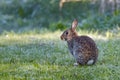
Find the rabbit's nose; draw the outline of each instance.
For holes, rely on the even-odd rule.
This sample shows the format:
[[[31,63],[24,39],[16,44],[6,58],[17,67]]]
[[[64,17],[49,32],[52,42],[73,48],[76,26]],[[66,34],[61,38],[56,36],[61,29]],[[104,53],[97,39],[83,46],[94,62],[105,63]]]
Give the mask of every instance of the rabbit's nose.
[[[60,36],[61,40],[63,40],[63,38],[64,37]]]
[[[61,40],[64,40],[62,41],[67,40],[62,36],[61,36]]]

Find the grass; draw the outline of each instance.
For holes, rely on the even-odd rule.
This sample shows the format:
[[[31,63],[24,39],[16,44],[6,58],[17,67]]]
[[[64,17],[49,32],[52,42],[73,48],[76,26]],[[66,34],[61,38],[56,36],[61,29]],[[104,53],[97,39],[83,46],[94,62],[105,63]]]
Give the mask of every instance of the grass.
[[[73,64],[75,60],[74,59],[69,52],[67,48],[67,46],[65,42],[61,41],[59,37],[61,33],[61,31],[51,32],[46,31],[45,33],[43,32],[39,34],[26,33],[22,34],[23,33],[19,34],[9,32],[5,34],[0,35],[0,80],[120,80],[120,33],[120,29],[116,29],[116,33],[112,31],[108,31],[104,33],[99,34],[98,32],[79,31],[79,34],[84,34],[89,36],[93,38],[97,44],[97,45],[99,49],[99,56],[98,61],[95,65],[91,66],[82,66],[74,67]]]

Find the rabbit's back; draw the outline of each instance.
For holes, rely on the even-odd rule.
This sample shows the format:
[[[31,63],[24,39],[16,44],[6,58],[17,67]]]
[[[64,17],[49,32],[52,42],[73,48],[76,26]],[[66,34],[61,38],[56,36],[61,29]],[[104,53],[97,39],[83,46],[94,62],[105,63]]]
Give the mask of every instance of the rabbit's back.
[[[79,48],[80,45],[83,50],[84,51],[89,51],[96,52],[97,50],[96,51],[97,47],[94,41],[94,40],[87,36],[79,36],[75,38],[74,37],[73,44],[74,42],[74,47],[78,48],[77,47]]]
[[[83,61],[83,64],[87,64],[89,60],[93,60],[93,65],[96,61],[98,56],[98,50],[96,45],[94,41],[94,39],[93,41],[90,37],[86,36],[78,36],[74,38],[73,39],[73,43],[72,41],[73,45],[73,50],[72,48],[73,52],[73,56],[77,59],[79,59],[77,61],[79,62],[77,63],[82,63]]]

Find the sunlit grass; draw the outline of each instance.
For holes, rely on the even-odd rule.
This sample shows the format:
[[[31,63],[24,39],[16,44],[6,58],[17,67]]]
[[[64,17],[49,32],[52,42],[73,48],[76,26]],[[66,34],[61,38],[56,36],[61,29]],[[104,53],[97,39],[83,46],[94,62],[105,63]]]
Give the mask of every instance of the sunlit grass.
[[[22,34],[18,34],[9,32],[0,36],[0,80],[120,80],[120,76],[119,78],[120,72],[120,57],[119,59],[120,53],[120,32],[119,28],[115,34],[115,32],[109,31],[101,33],[97,32],[79,31],[79,34],[84,35],[82,34],[87,35],[93,38],[95,41],[99,49],[99,56],[98,61],[95,65],[91,66],[82,66],[74,67],[73,64],[75,60],[74,59],[69,52],[67,48],[66,42],[60,40],[61,31],[50,32],[46,31],[38,34],[26,33]]]

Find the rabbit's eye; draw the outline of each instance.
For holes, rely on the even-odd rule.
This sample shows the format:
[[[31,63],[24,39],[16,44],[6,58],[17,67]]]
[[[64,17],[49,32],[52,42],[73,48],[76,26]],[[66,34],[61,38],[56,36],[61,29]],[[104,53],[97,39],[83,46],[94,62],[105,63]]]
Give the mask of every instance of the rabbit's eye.
[[[66,32],[66,35],[68,35],[68,32]]]

